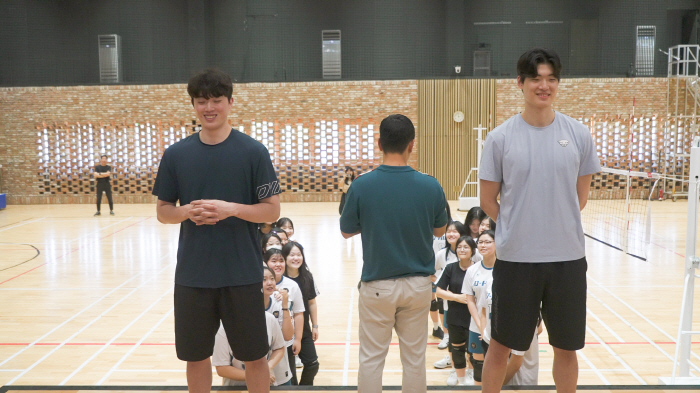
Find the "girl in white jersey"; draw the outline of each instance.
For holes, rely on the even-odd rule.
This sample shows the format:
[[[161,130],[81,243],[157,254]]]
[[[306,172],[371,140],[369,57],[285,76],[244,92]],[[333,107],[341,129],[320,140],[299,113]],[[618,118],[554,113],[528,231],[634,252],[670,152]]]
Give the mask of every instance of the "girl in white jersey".
[[[290,310],[293,314],[294,332],[294,336],[292,340],[286,341],[288,358],[291,365],[295,365],[294,355],[298,354],[301,348],[301,342],[303,331],[305,309],[302,294],[298,284],[289,278],[284,276],[286,267],[286,263],[281,250],[276,248],[270,248],[264,255],[264,262],[275,272],[276,285],[279,291],[284,290],[288,291],[289,296]],[[296,368],[292,366],[292,384],[297,386]],[[277,294],[277,298],[281,300],[281,295]]]
[[[433,324],[432,336],[442,340],[444,337],[444,332],[440,326],[439,319],[439,313],[440,307],[436,295],[436,288],[435,283],[433,283],[431,305],[429,314]],[[440,250],[444,249],[446,244],[445,236],[444,234],[440,237],[433,236],[433,250],[436,258]],[[446,199],[445,204],[448,221],[452,221],[451,210],[448,202]]]
[[[281,249],[282,245],[282,241],[278,234],[271,230],[267,234],[263,235],[261,241],[261,246],[263,254],[271,247],[275,247]]]
[[[485,350],[482,345],[480,337],[481,333],[481,320],[479,310],[476,305],[479,300],[487,296],[487,286],[492,280],[492,271],[496,261],[495,232],[488,230],[479,235],[477,242],[478,249],[483,258],[482,261],[471,266],[466,273],[462,289],[462,293],[466,294],[468,307],[472,318],[469,336],[469,345],[470,359],[474,367],[474,379],[476,385],[481,385],[481,380],[483,368]]]
[[[289,240],[291,240],[291,239],[294,234],[294,225],[291,219],[290,219],[286,217],[281,217],[277,222],[275,226],[280,228],[285,231]]]
[[[290,309],[289,294],[286,290],[277,291],[275,272],[268,266],[263,269],[263,288],[265,311],[273,315],[278,321],[285,341],[289,341],[293,339],[294,335],[294,325],[292,321],[292,313]],[[278,300],[275,296],[281,295],[282,299]]]
[[[479,234],[480,234],[487,230],[490,230],[495,232],[496,228],[496,223],[488,216],[484,214],[482,217],[481,222],[479,228]]]
[[[214,348],[212,356],[212,365],[216,367],[217,375],[223,377],[223,386],[245,386],[245,366],[243,362],[234,357],[224,329],[222,325],[216,335]],[[269,350],[267,356],[270,369],[270,385],[276,386],[283,385],[289,385],[290,376],[289,367],[285,355],[285,347],[282,333],[276,318],[271,314],[265,313]]]
[[[479,234],[479,226],[481,222],[481,217],[485,214],[479,206],[475,206],[469,210],[465,219],[464,224],[469,231],[469,235],[476,241]]]

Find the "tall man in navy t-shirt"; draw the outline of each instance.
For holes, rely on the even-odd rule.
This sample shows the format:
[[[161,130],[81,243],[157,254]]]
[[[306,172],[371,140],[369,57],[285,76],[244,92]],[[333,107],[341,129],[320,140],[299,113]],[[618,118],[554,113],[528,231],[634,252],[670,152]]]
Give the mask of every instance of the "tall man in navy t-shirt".
[[[379,147],[383,152],[383,165],[353,181],[347,193],[345,205],[340,220],[340,228],[345,239],[361,233],[364,260],[359,291],[359,337],[360,341],[358,387],[358,393],[381,393],[383,368],[394,328],[398,336],[403,369],[402,388],[403,393],[427,392],[425,360],[428,329],[427,317],[432,296],[432,283],[429,276],[435,274],[435,260],[432,245],[434,236],[440,237],[444,234],[448,220],[444,193],[438,181],[407,166],[414,145],[415,129],[410,119],[402,115],[392,115],[381,121]]]
[[[261,250],[257,238],[257,223],[277,221],[280,210],[278,180],[267,149],[257,141],[229,126],[227,117],[233,106],[231,78],[219,71],[209,70],[190,78],[187,89],[202,130],[170,146],[163,155],[152,194],[158,195],[157,216],[159,221],[168,224],[180,224],[180,230],[174,291],[176,351],[179,359],[186,361],[189,392],[209,392],[212,384],[211,361],[216,334],[222,322],[235,357],[245,362],[247,387],[250,392],[269,392],[270,376],[267,360],[268,345],[262,286],[263,275]]]

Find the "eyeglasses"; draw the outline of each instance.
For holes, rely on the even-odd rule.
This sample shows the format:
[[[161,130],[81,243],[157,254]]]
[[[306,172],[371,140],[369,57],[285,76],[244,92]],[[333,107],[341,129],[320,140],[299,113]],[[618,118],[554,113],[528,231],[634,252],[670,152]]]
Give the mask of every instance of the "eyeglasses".
[[[457,251],[464,250],[470,250],[470,247],[468,246],[460,246],[456,248]]]
[[[482,245],[488,245],[494,243],[494,241],[490,241],[486,240],[485,241],[481,241],[477,242],[477,244]]]

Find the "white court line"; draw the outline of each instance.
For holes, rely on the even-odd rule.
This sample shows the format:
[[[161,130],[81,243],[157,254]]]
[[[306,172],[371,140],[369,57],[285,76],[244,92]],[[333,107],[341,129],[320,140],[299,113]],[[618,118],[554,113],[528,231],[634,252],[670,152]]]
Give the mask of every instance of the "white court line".
[[[667,333],[656,324],[620,298],[603,286],[598,281],[587,275],[587,277],[597,285],[601,289],[602,289],[618,301],[628,308],[638,316],[644,320],[651,325],[668,338],[674,343],[676,343],[676,339]],[[673,358],[654,343],[650,340],[647,340],[653,345],[673,361]],[[690,366],[700,372],[700,368],[696,366],[689,361]],[[700,357],[693,352],[690,352],[692,356],[700,360]],[[632,327],[631,323],[629,327]],[[616,313],[613,311],[614,314],[618,314]]]
[[[590,327],[586,326],[586,330],[611,354],[629,373],[643,385],[648,385],[631,367],[598,336]]]
[[[668,358],[673,361],[672,356],[664,350],[657,344],[633,325],[623,317],[606,304],[598,297],[593,293],[589,291],[590,295],[599,302],[614,315],[651,345],[659,351]]]
[[[586,308],[586,311],[597,321],[619,342],[626,342],[618,335],[606,324],[595,314],[588,308]]]
[[[17,227],[32,223],[39,221],[44,219],[46,217],[42,217],[40,218],[28,221],[14,225],[12,225],[8,227],[0,229],[0,232],[2,232],[6,230],[17,228]]]
[[[34,341],[13,355],[1,362],[0,361],[0,366],[5,364],[28,349],[29,349],[42,340],[71,321],[113,293],[124,286],[131,281],[143,274],[144,273],[139,273],[133,277],[128,279],[123,283],[89,305],[68,319]]]
[[[91,321],[50,351],[13,379],[6,383],[7,386],[12,384],[42,362],[51,355],[81,333],[108,313],[131,295],[141,288],[147,283],[156,278],[156,276],[165,270],[171,267],[170,263],[160,270],[152,277],[144,281],[115,303]],[[165,258],[164,256],[161,260]]]
[[[64,385],[73,377],[79,372],[88,364],[93,360],[101,353],[105,350],[135,323],[160,302],[164,297],[174,290],[172,288],[167,291],[148,307],[140,314],[128,324],[111,339],[103,345],[100,349],[87,359],[83,363],[61,382],[60,381],[59,385]]]
[[[605,287],[598,281],[594,279],[589,275],[586,276],[592,281],[600,288],[617,300],[655,328],[674,342],[675,342],[675,338],[670,335],[663,330],[657,325],[620,298],[610,291]]]
[[[588,358],[583,352],[582,350],[577,350],[576,352],[582,357],[584,361],[588,364],[592,371],[596,373],[596,374],[601,380],[605,385],[610,385],[610,383],[603,375]]]
[[[75,239],[68,242],[68,244],[70,244],[88,237],[93,236],[93,235],[111,227],[127,221],[133,218],[134,217],[128,217],[128,218],[98,229]]]
[[[111,376],[112,373],[116,371],[123,371],[117,369],[141,344],[145,341],[166,318],[170,316],[174,309],[173,306],[141,339],[116,363],[112,367],[103,378],[98,381],[96,385],[100,385]],[[183,372],[183,370],[179,370],[179,372]]]
[[[354,293],[355,293],[354,288],[351,291],[347,328],[346,336],[345,351],[345,355],[342,380],[342,386],[348,386],[348,374],[350,355],[351,338],[352,320],[353,311]]]

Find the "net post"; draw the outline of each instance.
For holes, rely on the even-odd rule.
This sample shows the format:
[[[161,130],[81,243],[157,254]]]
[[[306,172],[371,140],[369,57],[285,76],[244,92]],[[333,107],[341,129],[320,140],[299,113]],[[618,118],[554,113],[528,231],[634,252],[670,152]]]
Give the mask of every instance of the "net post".
[[[476,167],[479,168],[480,164],[483,146],[483,137],[482,132],[488,129],[483,127],[480,123],[477,128],[473,129],[477,131],[477,163]],[[480,201],[480,183],[477,176],[476,195],[478,201]]]
[[[679,359],[679,377],[688,377],[692,335],[682,333],[692,331],[694,286],[696,266],[695,264],[696,256],[696,249],[698,210],[698,204],[699,200],[698,189],[700,174],[700,140],[697,136],[692,143],[690,158],[690,175],[688,189],[688,210],[686,236],[685,279],[688,285],[685,285],[679,327],[679,336],[677,340],[677,344],[680,348]]]

